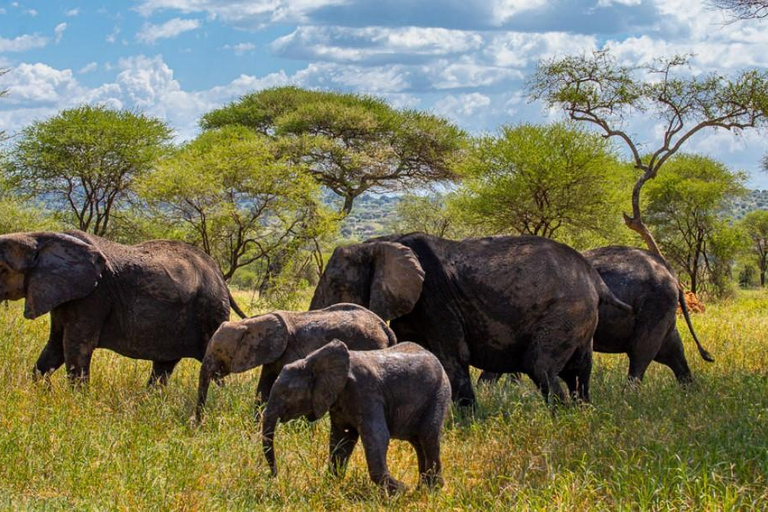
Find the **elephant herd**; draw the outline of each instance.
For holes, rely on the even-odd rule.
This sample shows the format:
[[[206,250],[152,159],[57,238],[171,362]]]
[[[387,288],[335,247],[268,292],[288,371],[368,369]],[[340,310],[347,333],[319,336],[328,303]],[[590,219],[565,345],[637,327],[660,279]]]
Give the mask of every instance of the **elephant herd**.
[[[363,445],[371,479],[391,491],[403,488],[387,471],[386,452],[390,438],[408,440],[416,450],[421,481],[429,486],[441,483],[440,434],[451,398],[460,406],[475,405],[469,366],[484,370],[481,380],[492,380],[502,373],[527,374],[548,401],[566,402],[561,379],[574,399],[589,402],[593,351],[629,354],[629,379],[641,380],[652,360],[669,366],[682,384],[692,380],[675,322],[678,303],[703,359],[712,361],[694,333],[677,278],[662,258],[630,247],[608,247],[581,253],[561,243],[535,236],[497,237],[451,241],[417,233],[383,237],[335,249],[321,277],[308,312],[278,311],[247,319],[232,299],[219,267],[208,255],[182,242],[152,241],[131,247],[75,230],[67,233],[19,233],[0,236],[0,301],[25,299],[24,317],[33,319],[50,312],[50,336],[36,364],[36,373],[45,377],[64,364],[71,382],[88,382],[93,350],[105,347],[127,357],[153,361],[149,384],[164,384],[181,358],[201,360],[196,416],[200,420],[212,380],[218,382],[229,374],[262,367],[257,390],[258,401],[267,401],[262,417],[263,451],[275,475],[274,433],[277,422],[302,417],[313,420],[331,413],[330,468],[333,473],[342,472],[359,437]],[[244,320],[229,323],[230,308]]]

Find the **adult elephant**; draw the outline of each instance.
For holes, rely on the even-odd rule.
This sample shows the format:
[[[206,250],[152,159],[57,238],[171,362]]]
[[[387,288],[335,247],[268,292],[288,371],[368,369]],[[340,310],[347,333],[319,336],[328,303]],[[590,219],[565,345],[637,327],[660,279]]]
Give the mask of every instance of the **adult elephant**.
[[[128,357],[153,361],[150,383],[165,383],[179,360],[186,357],[202,360],[207,343],[220,324],[229,318],[230,307],[243,316],[232,299],[218,266],[208,255],[189,245],[180,242],[159,240],[128,247],[96,236],[77,231],[62,233],[19,233],[0,236],[0,301],[25,299],[24,317],[32,319],[51,312],[51,326],[49,339],[36,364],[36,371],[43,375],[50,374],[65,363],[70,380],[88,381],[92,354],[95,348],[106,348]]]
[[[470,239],[458,242],[416,233],[372,239],[366,243],[337,248],[330,259],[314,294],[310,309],[319,309],[338,302],[353,302],[369,308],[390,323],[399,340],[413,340],[436,354],[449,376],[454,400],[461,405],[473,405],[475,400],[469,373],[469,365],[496,372],[525,372],[535,381],[547,399],[553,392],[561,401],[565,398],[557,378],[563,374],[571,392],[588,402],[592,354],[591,340],[597,323],[599,303],[605,302],[630,311],[629,306],[615,298],[583,256],[568,246],[543,238],[531,236]]]
[[[682,385],[693,380],[684,352],[682,341],[676,326],[676,311],[679,303],[685,320],[702,358],[710,363],[714,359],[702,346],[693,328],[684,296],[674,272],[663,258],[642,249],[620,246],[610,246],[587,251],[583,254],[597,271],[611,291],[621,300],[633,306],[635,313],[631,315],[612,307],[600,306],[599,321],[594,337],[593,349],[597,352],[608,353],[626,353],[630,361],[628,375],[629,381],[641,381],[650,363],[656,361],[669,367]],[[496,380],[499,375],[483,372],[480,381]]]

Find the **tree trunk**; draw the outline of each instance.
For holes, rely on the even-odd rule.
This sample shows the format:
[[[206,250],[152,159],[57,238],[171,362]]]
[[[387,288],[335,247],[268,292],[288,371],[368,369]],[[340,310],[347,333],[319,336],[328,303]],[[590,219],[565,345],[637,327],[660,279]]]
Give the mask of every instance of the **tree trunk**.
[[[647,227],[643,222],[640,216],[631,217],[624,213],[624,221],[628,228],[636,232],[641,236],[649,250],[651,252],[663,258],[664,257],[653,236]]]
[[[354,200],[356,196],[350,195],[346,195],[344,198],[344,203],[342,208],[340,212],[344,218],[350,214],[353,207]]]
[[[643,175],[636,183],[633,189],[632,200],[632,217],[624,213],[624,220],[627,227],[636,232],[641,236],[649,250],[651,252],[666,260],[651,233],[643,221],[640,208],[640,197],[642,188],[645,182],[656,176],[650,169],[641,167],[638,164],[638,168],[644,171]]]

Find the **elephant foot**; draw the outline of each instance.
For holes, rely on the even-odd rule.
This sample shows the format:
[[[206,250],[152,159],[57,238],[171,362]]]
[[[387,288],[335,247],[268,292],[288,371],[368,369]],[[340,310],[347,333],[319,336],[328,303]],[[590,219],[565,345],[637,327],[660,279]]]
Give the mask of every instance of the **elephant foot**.
[[[395,479],[389,475],[385,475],[382,479],[379,480],[378,485],[380,485],[385,492],[389,495],[399,494],[405,492],[407,488],[406,488],[405,484]]]

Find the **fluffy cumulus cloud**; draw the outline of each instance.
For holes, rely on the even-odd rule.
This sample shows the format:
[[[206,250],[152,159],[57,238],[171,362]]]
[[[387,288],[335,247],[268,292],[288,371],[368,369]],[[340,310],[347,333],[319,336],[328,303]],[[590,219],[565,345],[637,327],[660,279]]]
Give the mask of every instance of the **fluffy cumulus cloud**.
[[[22,52],[43,47],[47,45],[48,39],[42,36],[25,34],[11,39],[4,38],[0,35],[0,53],[7,52]]]
[[[145,23],[137,34],[137,41],[147,44],[153,44],[160,39],[165,39],[174,38],[183,33],[200,28],[201,24],[200,20],[194,19],[188,19],[174,18],[159,25]]]
[[[458,121],[465,118],[476,114],[480,111],[491,105],[491,98],[482,94],[475,92],[456,96],[450,95],[445,97],[439,101],[434,107],[434,111],[439,114]]]
[[[248,92],[274,86],[299,83],[302,77],[296,76],[290,77],[283,72],[271,73],[262,77],[243,75],[224,85],[198,91],[185,91],[175,78],[172,70],[161,56],[148,57],[140,55],[119,60],[115,80],[93,88],[80,84],[70,69],[59,70],[40,63],[19,65],[0,80],[0,88],[9,88],[9,95],[3,99],[3,108],[0,112],[0,129],[13,133],[31,122],[51,116],[60,110],[86,103],[105,105],[114,108],[134,108],[166,120],[176,131],[180,139],[192,138],[197,130],[197,121],[202,114],[237,98]],[[313,81],[315,74],[311,72],[303,74],[303,79]],[[80,72],[89,72],[94,63],[83,68]]]

